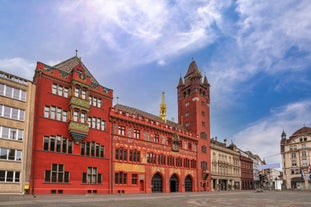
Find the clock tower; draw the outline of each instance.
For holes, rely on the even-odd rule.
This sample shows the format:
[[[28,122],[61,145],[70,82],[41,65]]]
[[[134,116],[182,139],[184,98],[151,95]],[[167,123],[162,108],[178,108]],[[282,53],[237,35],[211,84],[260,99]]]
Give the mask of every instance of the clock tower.
[[[177,87],[178,107],[178,122],[185,127],[191,132],[195,134],[198,140],[197,153],[197,168],[198,182],[197,184],[200,191],[211,191],[211,166],[210,143],[210,86],[207,79],[205,74],[203,78],[200,71],[197,66],[196,62],[193,60],[190,64],[188,68],[187,72],[184,78],[180,77],[179,82]]]

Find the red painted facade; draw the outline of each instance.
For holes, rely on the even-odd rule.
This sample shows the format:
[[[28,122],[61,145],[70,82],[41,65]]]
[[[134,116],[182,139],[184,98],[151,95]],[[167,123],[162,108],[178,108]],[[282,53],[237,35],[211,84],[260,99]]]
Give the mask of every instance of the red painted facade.
[[[202,76],[195,62],[196,61],[192,61],[184,78],[184,80],[180,77],[179,83],[177,87],[178,93],[178,121],[188,129],[188,130],[196,135],[198,140],[197,167],[197,172],[198,176],[197,183],[199,187],[199,191],[211,191],[211,165],[210,142],[210,111],[209,107],[210,103],[210,97],[209,84],[205,75],[202,82]]]
[[[77,56],[51,67],[39,62],[35,71],[36,97],[35,103],[34,126],[33,148],[30,189],[32,194],[81,194],[96,193],[100,194],[119,193],[185,192],[211,191],[210,162],[210,137],[209,84],[205,76],[203,80],[194,60],[190,65],[184,80],[180,78],[178,86],[178,124],[134,108],[118,104],[112,107],[113,91],[100,85]],[[166,114],[166,109],[162,102],[162,116]]]
[[[164,121],[158,117],[128,106],[116,105],[112,110],[110,115],[112,123],[112,130],[113,148],[112,155],[114,184],[112,185],[113,193],[140,193],[163,192],[195,192],[199,189],[196,184],[197,176],[196,164],[197,156],[197,147],[198,143],[196,137],[182,126],[169,121]]]
[[[33,148],[30,189],[32,194],[75,194],[98,193],[110,193],[110,185],[111,175],[109,174],[111,165],[110,160],[111,143],[110,134],[109,110],[112,105],[112,101],[113,91],[98,84],[98,83],[83,64],[78,57],[74,57],[52,67],[39,62],[38,61],[35,73],[34,81],[36,85]]]
[[[254,185],[253,168],[253,160],[250,158],[240,155],[241,174],[241,190],[252,190],[254,189]]]

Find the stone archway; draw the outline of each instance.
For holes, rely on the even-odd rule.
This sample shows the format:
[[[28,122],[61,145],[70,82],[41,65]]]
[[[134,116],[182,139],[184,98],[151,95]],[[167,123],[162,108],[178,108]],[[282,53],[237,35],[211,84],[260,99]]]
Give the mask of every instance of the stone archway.
[[[156,173],[152,178],[152,192],[163,192],[163,183],[161,175],[158,173]]]
[[[178,178],[176,174],[173,174],[170,179],[170,192],[178,192],[178,188],[179,184],[178,182]]]
[[[185,192],[192,192],[192,179],[190,175],[188,175],[185,179]]]

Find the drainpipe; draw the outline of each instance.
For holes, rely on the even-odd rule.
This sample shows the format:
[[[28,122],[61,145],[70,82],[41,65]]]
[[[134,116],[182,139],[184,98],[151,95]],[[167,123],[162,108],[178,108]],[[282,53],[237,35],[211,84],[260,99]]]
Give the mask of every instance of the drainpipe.
[[[38,101],[35,101],[35,110],[36,109],[34,114],[35,118],[34,125],[35,123],[35,128],[33,137],[35,138],[33,143],[33,147],[32,152],[33,150],[33,156],[32,175],[32,194],[35,198],[35,187],[34,189],[35,183],[35,177],[36,155],[36,145],[38,132],[39,114],[39,109],[41,101],[40,102],[41,92],[41,86],[42,72],[40,71],[41,72],[36,72],[35,76],[40,78],[39,79],[38,81],[35,81],[35,84],[37,84],[36,89],[36,95],[35,100],[38,98]]]

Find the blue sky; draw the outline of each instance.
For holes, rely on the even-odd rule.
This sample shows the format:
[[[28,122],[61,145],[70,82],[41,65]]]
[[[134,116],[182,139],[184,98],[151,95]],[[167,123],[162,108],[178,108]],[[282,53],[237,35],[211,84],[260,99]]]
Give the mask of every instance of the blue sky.
[[[204,0],[190,1],[186,0],[156,1],[149,0],[119,1],[108,0],[64,1],[51,0],[37,1],[0,0],[0,70],[15,74],[31,80],[37,61],[52,65],[74,56],[76,48],[83,62],[102,85],[114,89],[114,96],[119,98],[119,103],[137,108],[158,115],[161,101],[161,92],[165,91],[169,119],[177,120],[177,108],[176,87],[181,74],[183,78],[193,57],[202,73],[206,75],[211,85],[211,136],[232,141],[244,150],[249,150],[271,163],[280,161],[279,150],[280,136],[283,128],[288,136],[305,125],[311,127],[311,81],[311,3],[307,0],[284,0],[280,1],[252,0],[216,1]]]

